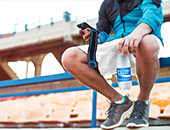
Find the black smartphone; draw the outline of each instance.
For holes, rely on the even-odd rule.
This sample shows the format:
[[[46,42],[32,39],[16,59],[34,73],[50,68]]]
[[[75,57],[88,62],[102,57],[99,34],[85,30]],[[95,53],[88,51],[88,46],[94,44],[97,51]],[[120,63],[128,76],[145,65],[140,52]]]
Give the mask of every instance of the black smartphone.
[[[85,22],[82,23],[78,24],[77,27],[82,29],[83,30],[87,29],[87,31],[89,31],[88,28],[98,31],[97,32],[99,35],[100,31],[92,27],[88,24]]]

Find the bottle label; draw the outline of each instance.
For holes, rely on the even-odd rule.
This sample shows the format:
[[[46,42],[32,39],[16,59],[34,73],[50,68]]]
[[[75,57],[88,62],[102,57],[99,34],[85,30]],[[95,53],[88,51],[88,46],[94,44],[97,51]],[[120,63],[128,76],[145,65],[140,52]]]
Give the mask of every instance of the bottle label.
[[[117,76],[118,82],[122,82],[131,81],[131,71],[130,67],[126,67],[128,68],[117,68]]]

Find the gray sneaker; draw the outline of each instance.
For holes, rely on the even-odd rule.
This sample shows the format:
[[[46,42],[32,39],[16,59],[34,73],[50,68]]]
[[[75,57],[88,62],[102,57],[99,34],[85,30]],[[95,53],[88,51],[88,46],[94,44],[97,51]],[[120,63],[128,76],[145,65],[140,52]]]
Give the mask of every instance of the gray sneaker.
[[[146,101],[138,100],[137,100],[134,105],[134,107],[133,112],[132,112],[128,121],[126,127],[131,128],[147,127],[149,126],[149,118],[148,120],[149,112],[149,103],[148,105],[144,102]]]
[[[124,96],[125,100],[125,102],[121,104],[116,104],[115,102],[111,102],[110,105],[109,109],[107,111],[107,117],[106,119],[100,127],[103,129],[112,129],[119,126],[123,123],[124,119],[129,116],[133,109],[133,102],[126,96]]]

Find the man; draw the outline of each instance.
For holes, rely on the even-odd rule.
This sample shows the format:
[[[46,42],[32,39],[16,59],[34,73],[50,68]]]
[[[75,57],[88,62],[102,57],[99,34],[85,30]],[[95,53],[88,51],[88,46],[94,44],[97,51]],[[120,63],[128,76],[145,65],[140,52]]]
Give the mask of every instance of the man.
[[[87,54],[84,48],[87,48],[88,44],[86,47],[74,47],[67,49],[64,53],[62,57],[62,62],[64,67],[68,71],[76,78],[81,82],[87,86],[93,89],[102,94],[106,97],[111,101],[110,106],[107,113],[107,118],[100,127],[104,129],[109,129],[117,127],[121,125],[126,117],[131,113],[126,127],[146,127],[150,124],[148,123],[149,107],[149,99],[150,93],[153,87],[159,68],[159,55],[160,48],[163,44],[160,31],[163,21],[163,17],[161,4],[161,0],[104,0],[100,8],[98,21],[97,28],[100,32],[98,39],[99,44],[98,47],[101,48],[108,48],[104,53],[110,52],[109,48],[117,43],[118,49],[115,50],[119,53],[123,52],[124,55],[127,56],[128,52],[134,56],[136,60],[136,71],[138,78],[139,82],[140,90],[139,94],[133,108],[133,103],[127,96],[123,96],[110,86],[106,81],[101,74],[103,70],[99,67],[94,69],[89,67],[88,66]],[[80,30],[79,34],[89,43],[91,31],[86,31]],[[115,36],[110,36],[111,29],[113,29]],[[111,62],[106,63],[101,63],[98,60],[98,64],[107,64]],[[104,47],[110,43],[110,47]],[[97,52],[96,56],[101,53]],[[112,61],[113,65],[116,61]],[[107,57],[105,56],[103,59]]]

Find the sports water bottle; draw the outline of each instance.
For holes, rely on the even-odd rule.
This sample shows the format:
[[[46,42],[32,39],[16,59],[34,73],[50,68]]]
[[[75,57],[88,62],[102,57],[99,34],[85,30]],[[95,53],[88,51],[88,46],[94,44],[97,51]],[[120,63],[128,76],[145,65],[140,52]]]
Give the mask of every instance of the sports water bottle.
[[[127,90],[131,89],[132,85],[131,76],[131,71],[129,58],[128,56],[124,56],[123,54],[123,50],[121,54],[118,54],[117,59],[117,64],[116,62],[117,66],[117,76],[119,88],[120,90],[124,90],[128,89]]]

